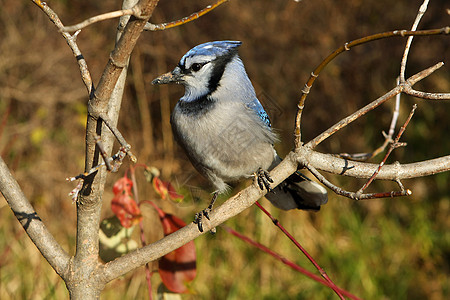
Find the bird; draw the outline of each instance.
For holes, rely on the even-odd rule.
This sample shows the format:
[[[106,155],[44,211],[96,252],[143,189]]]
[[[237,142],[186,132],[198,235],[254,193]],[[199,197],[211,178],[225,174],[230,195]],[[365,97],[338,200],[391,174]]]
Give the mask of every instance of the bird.
[[[328,201],[327,190],[318,183],[311,180],[298,171],[274,188],[269,185],[272,181],[268,172],[278,165],[282,160],[278,155],[273,145],[279,141],[277,133],[272,127],[269,116],[258,99],[238,52],[242,41],[210,41],[196,46],[184,54],[173,71],[164,74],[151,81],[155,85],[173,83],[184,85],[185,93],[177,102],[171,114],[170,121],[175,140],[184,150],[195,169],[212,183],[215,189],[210,205],[201,212],[196,214],[194,223],[198,223],[198,229],[203,233],[202,216],[208,218],[218,194],[228,192],[231,183],[256,176],[259,188],[269,190],[265,197],[275,206],[283,210],[299,209],[316,211]]]

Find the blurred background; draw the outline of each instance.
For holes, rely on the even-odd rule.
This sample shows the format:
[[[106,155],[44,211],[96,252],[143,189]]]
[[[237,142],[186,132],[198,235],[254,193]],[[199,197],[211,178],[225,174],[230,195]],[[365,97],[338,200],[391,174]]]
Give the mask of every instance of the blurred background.
[[[172,137],[169,121],[170,111],[184,91],[181,86],[153,86],[149,83],[157,76],[174,68],[183,54],[194,46],[207,41],[229,39],[242,41],[240,54],[255,88],[282,140],[276,147],[283,156],[293,148],[293,128],[297,102],[304,84],[312,71],[328,54],[348,41],[379,32],[410,28],[422,1],[373,1],[287,0],[281,1],[262,0],[258,1],[231,1],[196,21],[170,30],[143,33],[131,58],[127,84],[118,127],[132,147],[140,162],[159,169],[163,180],[169,181],[186,197],[184,202],[159,201],[160,206],[188,222],[192,221],[194,213],[204,208],[209,200],[210,185],[198,175]],[[48,18],[30,1],[0,1],[0,153],[16,177],[26,195],[50,230],[69,253],[74,254],[76,217],[75,207],[67,195],[75,185],[64,180],[83,171],[87,92],[82,83],[76,62],[65,42]],[[338,286],[364,299],[447,299],[449,295],[450,225],[449,172],[402,183],[414,192],[411,197],[356,202],[330,193],[329,203],[318,213],[299,211],[282,212],[272,207],[265,199],[261,201],[316,259]],[[196,240],[198,276],[191,287],[193,293],[182,299],[336,299],[331,290],[290,269],[218,228],[216,236],[206,234]],[[303,141],[307,142],[336,122],[395,87],[406,38],[392,38],[360,46],[341,55],[327,67],[317,80],[307,100],[302,122]],[[0,299],[60,299],[68,297],[64,283],[50,267],[24,233],[5,201],[0,199]],[[419,106],[402,139],[408,146],[394,151],[388,161],[413,162],[450,154],[450,103],[426,101],[403,96],[398,128],[402,125],[414,103]],[[330,153],[370,152],[383,143],[382,131],[388,131],[394,102],[390,101],[320,145],[318,151]],[[418,37],[413,42],[406,73],[410,76],[440,61],[447,63],[441,69],[415,86],[419,90],[434,92],[450,92],[450,40],[448,36]],[[252,207],[231,220],[227,224],[313,272],[312,266],[257,208]],[[91,25],[78,36],[78,44],[88,63],[93,79],[96,84],[113,48],[117,19]],[[71,25],[103,12],[120,9],[120,1],[51,1],[47,3],[57,12],[65,25]],[[144,270],[140,268],[107,286],[102,295],[104,299],[144,299],[148,298]],[[179,19],[203,8],[213,1],[184,1],[166,0],[160,2],[151,20],[154,24]],[[433,0],[419,27],[423,29],[439,28],[450,25],[449,1]],[[162,236],[155,211],[143,207],[148,241],[155,241]],[[130,164],[127,160],[119,172],[109,176],[104,197],[104,218],[111,216],[112,186]],[[344,189],[357,191],[365,181],[325,174],[327,178]],[[139,198],[158,201],[158,196],[140,174]],[[397,186],[388,182],[374,182],[370,191],[390,191]],[[160,283],[159,276],[153,275],[154,287]],[[377,156],[371,162],[379,162],[383,156]]]

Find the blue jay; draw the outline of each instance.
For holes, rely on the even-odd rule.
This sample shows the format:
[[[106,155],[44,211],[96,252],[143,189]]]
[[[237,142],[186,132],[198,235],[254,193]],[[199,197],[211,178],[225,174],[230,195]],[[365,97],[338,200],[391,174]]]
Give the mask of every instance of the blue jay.
[[[171,124],[175,139],[185,151],[195,168],[214,185],[216,191],[209,207],[195,216],[200,231],[203,231],[201,220],[203,215],[209,219],[208,213],[211,209],[218,193],[226,192],[229,187],[227,183],[235,182],[241,179],[256,176],[261,189],[265,188],[270,192],[265,196],[272,204],[281,209],[288,210],[296,208],[314,210],[319,210],[321,205],[327,203],[327,190],[317,183],[310,180],[297,171],[272,191],[270,184],[271,180],[266,170],[270,170],[281,162],[273,146],[277,140],[277,135],[272,129],[268,115],[257,98],[255,91],[238,54],[239,41],[215,41],[198,45],[187,52],[181,59],[173,71],[162,75],[152,81],[152,84],[176,83],[184,85],[186,94],[178,100],[171,116]]]

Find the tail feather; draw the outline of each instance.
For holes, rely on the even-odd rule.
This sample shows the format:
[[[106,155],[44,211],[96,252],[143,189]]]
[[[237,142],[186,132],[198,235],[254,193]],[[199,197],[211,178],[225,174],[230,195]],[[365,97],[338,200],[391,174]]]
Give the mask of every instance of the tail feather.
[[[266,198],[275,206],[281,209],[286,210],[294,209],[311,210],[316,211],[320,210],[320,206],[326,204],[328,200],[327,191],[324,187],[308,178],[304,175],[298,172],[296,172],[276,187],[273,192],[266,194]]]

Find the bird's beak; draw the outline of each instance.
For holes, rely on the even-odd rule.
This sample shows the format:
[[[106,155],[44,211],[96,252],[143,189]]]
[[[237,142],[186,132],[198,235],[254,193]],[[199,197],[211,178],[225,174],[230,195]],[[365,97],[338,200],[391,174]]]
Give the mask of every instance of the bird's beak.
[[[177,67],[171,72],[169,72],[162,75],[154,79],[152,82],[153,85],[158,84],[178,83],[181,83],[183,80],[183,74],[181,73],[181,69],[178,67]]]

